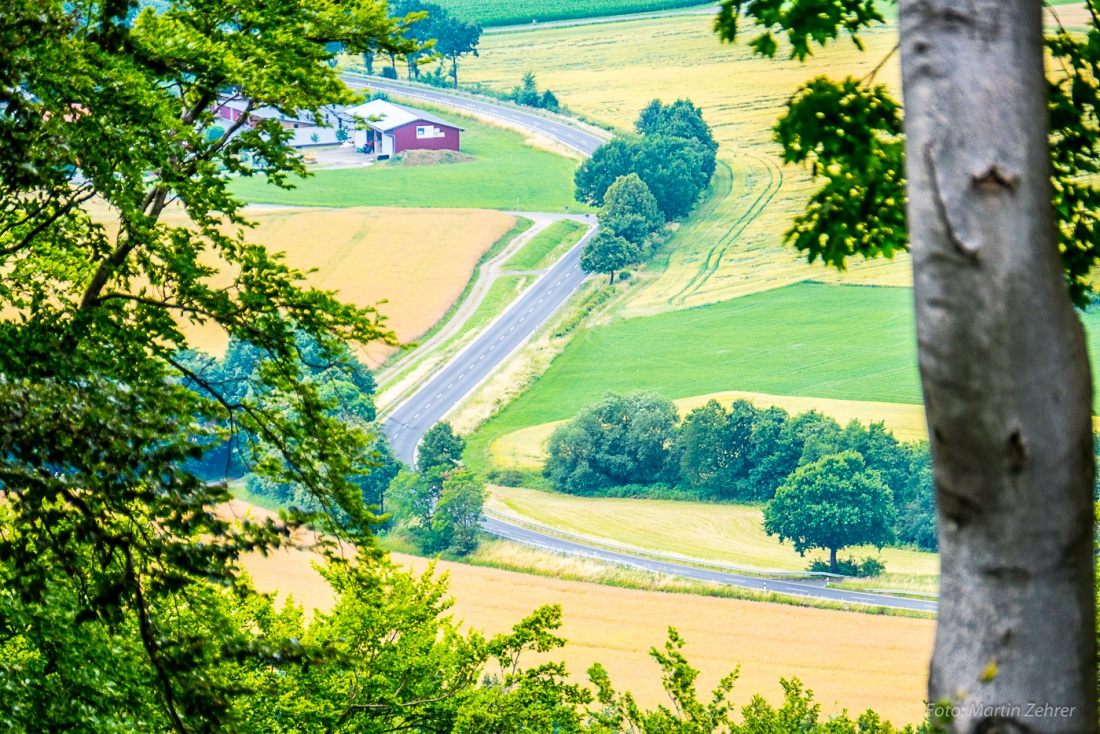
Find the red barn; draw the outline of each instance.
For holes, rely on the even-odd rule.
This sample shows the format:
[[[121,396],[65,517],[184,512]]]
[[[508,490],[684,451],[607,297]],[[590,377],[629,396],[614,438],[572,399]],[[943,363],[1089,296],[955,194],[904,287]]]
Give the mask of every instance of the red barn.
[[[355,144],[357,148],[368,147],[381,156],[392,156],[411,149],[446,150],[460,151],[460,134],[463,129],[430,113],[379,99],[348,109],[346,113],[359,121],[362,128],[355,131]]]

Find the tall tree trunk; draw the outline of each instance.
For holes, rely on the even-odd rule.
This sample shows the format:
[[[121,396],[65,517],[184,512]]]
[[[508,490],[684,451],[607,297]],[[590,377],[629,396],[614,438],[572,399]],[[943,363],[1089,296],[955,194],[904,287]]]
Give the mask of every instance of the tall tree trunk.
[[[1097,732],[1095,609],[1093,579],[1093,493],[1092,390],[1084,334],[1066,293],[1052,210],[1041,0],[900,0],[901,53],[906,120],[909,207],[920,368],[935,467],[940,526],[941,584],[939,615],[928,700],[954,704],[953,731]]]
[[[367,75],[373,75],[373,65],[375,56],[374,52],[364,52],[362,56],[366,70]]]
[[[838,573],[837,552],[837,548],[830,548],[830,572],[835,574]]]
[[[459,88],[457,74],[457,55],[452,55],[452,74],[454,86],[455,90]]]

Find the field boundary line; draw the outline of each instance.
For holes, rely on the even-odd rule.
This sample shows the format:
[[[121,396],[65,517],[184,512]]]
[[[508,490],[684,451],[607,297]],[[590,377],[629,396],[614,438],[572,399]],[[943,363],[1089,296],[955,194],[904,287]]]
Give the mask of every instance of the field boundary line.
[[[574,534],[488,508],[484,508],[482,514],[498,521],[591,547],[607,550],[626,555],[691,567],[762,578],[845,580],[846,576],[824,572],[773,571],[740,567],[732,565],[681,556],[671,555],[596,540],[589,537]]]

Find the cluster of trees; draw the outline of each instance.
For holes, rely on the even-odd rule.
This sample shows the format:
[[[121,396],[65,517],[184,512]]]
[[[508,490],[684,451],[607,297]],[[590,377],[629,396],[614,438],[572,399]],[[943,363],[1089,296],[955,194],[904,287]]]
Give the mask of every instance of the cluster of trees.
[[[521,84],[514,87],[504,98],[521,105],[556,112],[560,110],[560,102],[550,89],[540,91],[537,84],[535,73],[527,70],[523,76]]]
[[[328,404],[326,415],[361,432],[366,438],[364,460],[356,467],[351,483],[358,488],[365,506],[381,509],[386,488],[398,472],[399,465],[376,418],[374,400],[375,384],[372,373],[345,347],[337,347],[326,353],[309,334],[298,332],[295,341],[298,365],[304,381],[315,387],[320,398]],[[191,470],[205,481],[245,478],[249,492],[270,498],[282,505],[319,510],[316,500],[301,482],[251,471],[253,466],[265,460],[263,454],[254,450],[263,443],[253,431],[229,431],[229,426],[217,425],[218,430],[228,436],[223,442],[205,452],[201,458],[188,462]],[[236,403],[248,400],[262,400],[266,389],[260,376],[265,367],[265,353],[247,340],[231,339],[223,358],[217,359],[195,351],[180,354],[180,362],[191,376],[184,379],[185,385],[210,398],[214,398],[216,388],[218,398]]]
[[[390,6],[390,14],[398,21],[402,38],[408,42],[404,46],[388,43],[380,43],[362,54],[367,73],[374,75],[376,56],[380,54],[388,57],[391,64],[380,71],[383,77],[397,79],[397,59],[401,58],[406,62],[408,79],[423,81],[438,86],[452,86],[458,89],[458,66],[460,58],[467,55],[477,56],[482,29],[478,23],[457,18],[439,4],[418,0],[399,0]],[[431,73],[422,75],[420,65],[437,61],[441,62]],[[445,67],[444,60],[450,63],[449,72]]]
[[[642,262],[650,257],[658,244],[659,234],[665,223],[665,218],[649,188],[636,173],[630,173],[616,179],[604,194],[604,204],[599,213],[600,231],[582,248],[581,265],[586,271],[609,274],[609,282],[614,283],[615,273],[626,267]]]
[[[593,155],[581,165],[575,175],[576,198],[601,208],[605,202],[605,195],[613,183],[622,176],[634,173],[645,183],[656,200],[661,212],[667,220],[681,219],[689,213],[709,183],[716,167],[717,144],[699,109],[690,100],[681,99],[667,105],[656,99],[648,104],[635,123],[636,135],[619,135],[595,151]]]
[[[461,457],[466,442],[445,422],[439,422],[426,432],[418,449],[416,470],[401,471],[389,485],[387,510],[392,516],[391,524],[406,530],[422,552],[431,555],[444,552],[456,555],[467,555],[477,548],[481,512],[486,497],[484,482],[472,471],[462,468]]]
[[[778,407],[762,409],[740,399],[727,408],[712,400],[679,420],[674,403],[654,393],[636,393],[625,395],[609,394],[554,431],[548,442],[548,457],[542,473],[558,491],[591,496],[629,492],[728,502],[769,502],[801,471],[831,472],[839,466],[834,460],[838,455],[852,459],[843,466],[861,465],[876,475],[889,493],[891,517],[887,523],[898,541],[930,550],[937,548],[934,495],[927,442],[900,443],[880,422],[865,426],[855,419],[842,428],[836,421],[813,410],[793,417]]]

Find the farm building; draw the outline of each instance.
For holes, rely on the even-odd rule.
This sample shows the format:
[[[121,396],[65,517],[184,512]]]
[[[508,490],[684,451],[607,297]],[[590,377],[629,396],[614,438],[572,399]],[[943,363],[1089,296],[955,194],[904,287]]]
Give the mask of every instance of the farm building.
[[[223,121],[234,123],[247,112],[249,116],[248,126],[251,127],[251,121],[263,119],[277,119],[283,128],[293,130],[293,137],[290,141],[291,146],[298,148],[319,145],[332,145],[345,138],[338,131],[345,130],[349,136],[355,125],[354,119],[347,115],[345,108],[338,106],[326,106],[321,109],[317,118],[308,112],[301,112],[294,116],[287,115],[273,108],[263,107],[249,110],[250,105],[247,100],[236,97],[223,97],[214,108],[214,114]]]
[[[360,129],[355,131],[355,144],[357,148],[369,148],[381,156],[389,156],[413,149],[444,150],[460,151],[461,128],[427,112],[381,100],[375,100],[349,109],[347,113],[358,120]]]

